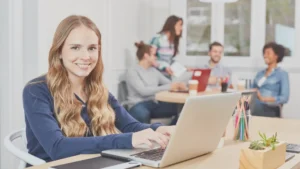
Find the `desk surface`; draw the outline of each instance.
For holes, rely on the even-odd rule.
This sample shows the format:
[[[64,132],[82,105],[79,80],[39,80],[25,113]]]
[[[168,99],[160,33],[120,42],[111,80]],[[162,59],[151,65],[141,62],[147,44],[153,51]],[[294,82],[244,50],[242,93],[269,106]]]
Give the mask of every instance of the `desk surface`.
[[[187,169],[202,168],[222,168],[239,169],[239,157],[240,149],[249,145],[249,143],[245,142],[240,142],[232,141],[231,139],[233,135],[233,126],[231,120],[228,124],[226,132],[226,139],[224,147],[216,150],[210,154],[196,158],[180,163],[165,168],[168,169],[179,169],[183,168]],[[285,141],[289,143],[300,143],[300,129],[300,120],[286,119],[269,118],[261,117],[252,117],[250,124],[253,127],[250,127],[250,136],[254,139],[259,139],[258,131],[265,132],[269,137],[276,132],[278,133],[278,139]],[[55,166],[73,162],[87,159],[92,158],[99,156],[97,153],[92,155],[80,155],[60,160],[55,161],[45,164],[38,166],[32,167],[29,169],[47,169],[51,166]],[[296,156],[279,168],[282,169],[291,169],[300,168],[300,154]],[[141,169],[150,169],[150,167],[142,166]]]
[[[188,93],[172,92],[167,91],[163,91],[156,94],[155,97],[156,100],[165,102],[174,103],[184,104],[186,100],[189,96],[189,94]],[[199,96],[210,95],[216,94],[220,94],[222,92],[219,90],[212,90],[210,91],[199,92],[197,95]],[[239,92],[253,92],[256,90],[251,89],[249,90],[243,90]]]

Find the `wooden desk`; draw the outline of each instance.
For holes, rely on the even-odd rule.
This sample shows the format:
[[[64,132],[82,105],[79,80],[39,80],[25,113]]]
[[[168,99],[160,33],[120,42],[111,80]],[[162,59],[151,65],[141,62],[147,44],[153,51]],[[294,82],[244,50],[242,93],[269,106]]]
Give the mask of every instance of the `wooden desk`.
[[[188,93],[172,92],[167,91],[163,91],[156,94],[155,97],[156,100],[165,102],[174,103],[184,104],[186,100],[189,96],[189,94]],[[196,95],[200,96],[207,95],[219,94],[222,92],[219,90],[213,90],[211,91],[207,91],[201,92]],[[251,89],[249,90],[244,90],[240,92],[255,92],[255,90]]]
[[[233,125],[231,120],[228,124],[227,128],[225,146],[207,155],[196,158],[167,167],[167,169],[179,169],[183,168],[188,169],[200,168],[209,169],[239,169],[239,157],[240,149],[249,145],[249,143],[245,142],[240,142],[232,141],[231,139],[233,135]],[[257,117],[253,117],[251,122],[250,131],[250,135],[255,139],[259,138],[258,131],[265,132],[269,136],[275,132],[279,133],[278,134],[278,139],[281,140],[292,143],[300,143],[300,120],[284,119],[273,118]],[[32,167],[29,169],[48,169],[48,167],[53,166],[60,165],[73,162],[87,159],[96,157],[100,156],[97,153],[92,155],[80,155],[56,161],[45,164],[38,166]],[[294,158],[287,162],[282,166],[278,169],[293,169],[300,168],[300,155],[297,154]],[[141,169],[150,169],[150,167],[142,166]]]

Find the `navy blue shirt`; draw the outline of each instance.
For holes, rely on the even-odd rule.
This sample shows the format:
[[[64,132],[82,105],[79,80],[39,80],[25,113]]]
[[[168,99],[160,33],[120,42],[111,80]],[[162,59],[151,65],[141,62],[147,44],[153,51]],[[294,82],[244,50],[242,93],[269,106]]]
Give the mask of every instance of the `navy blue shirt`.
[[[29,153],[48,162],[50,161],[81,154],[86,154],[99,153],[104,150],[113,149],[132,149],[132,132],[135,132],[149,128],[155,130],[162,124],[143,124],[134,119],[118,102],[113,95],[109,94],[109,103],[113,109],[116,115],[115,126],[123,133],[119,134],[113,134],[105,136],[93,136],[89,133],[83,137],[67,137],[62,133],[54,113],[54,102],[46,83],[45,75],[33,80],[26,85],[23,92],[23,102],[25,114],[27,143],[27,146]],[[90,126],[90,120],[87,111],[87,107],[83,106],[81,113],[82,117],[88,126]]]

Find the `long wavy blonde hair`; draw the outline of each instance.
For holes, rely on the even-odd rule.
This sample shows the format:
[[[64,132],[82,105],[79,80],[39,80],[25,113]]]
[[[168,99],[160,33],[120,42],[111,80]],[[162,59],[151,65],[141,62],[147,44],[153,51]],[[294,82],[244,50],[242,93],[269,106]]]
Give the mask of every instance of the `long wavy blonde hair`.
[[[101,53],[101,36],[100,32],[94,23],[89,18],[82,16],[73,15],[62,20],[56,30],[53,40],[52,46],[49,53],[49,69],[47,75],[47,83],[54,101],[54,111],[62,131],[68,137],[73,137],[84,136],[87,132],[91,132],[95,136],[102,136],[110,134],[120,133],[115,126],[115,113],[108,102],[108,98],[109,94],[107,89],[104,85],[102,80],[103,76],[103,63]],[[73,29],[78,27],[82,25],[94,31],[98,37],[99,50],[98,61],[95,67],[85,80],[85,92],[87,96],[87,110],[91,123],[90,130],[81,116],[82,104],[75,96],[71,88],[71,83],[68,77],[68,73],[61,60],[60,57],[65,41]]]

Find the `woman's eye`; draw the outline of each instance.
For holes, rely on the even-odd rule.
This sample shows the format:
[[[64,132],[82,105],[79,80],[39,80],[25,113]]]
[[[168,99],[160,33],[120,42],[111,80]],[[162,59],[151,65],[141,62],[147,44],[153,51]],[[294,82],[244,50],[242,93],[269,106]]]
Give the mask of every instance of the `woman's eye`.
[[[79,47],[78,46],[74,46],[70,48],[74,50],[79,50]]]
[[[92,51],[96,50],[98,48],[94,47],[90,47],[89,50]]]

